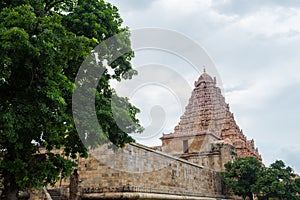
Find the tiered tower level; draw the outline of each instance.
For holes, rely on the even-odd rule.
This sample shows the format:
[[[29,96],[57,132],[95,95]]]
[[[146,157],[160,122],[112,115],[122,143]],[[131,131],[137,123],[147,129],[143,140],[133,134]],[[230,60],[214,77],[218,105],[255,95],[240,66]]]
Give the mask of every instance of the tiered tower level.
[[[163,135],[162,139],[162,151],[169,154],[180,157],[193,162],[218,170],[223,170],[225,163],[235,158],[250,157],[250,156],[258,158],[261,162],[262,159],[257,148],[255,148],[253,140],[247,140],[247,138],[236,123],[233,115],[230,111],[229,105],[225,101],[225,99],[222,94],[220,88],[216,86],[216,78],[213,78],[204,71],[203,73],[195,83],[195,87],[190,98],[183,115],[181,116],[180,121],[175,128],[173,133]]]

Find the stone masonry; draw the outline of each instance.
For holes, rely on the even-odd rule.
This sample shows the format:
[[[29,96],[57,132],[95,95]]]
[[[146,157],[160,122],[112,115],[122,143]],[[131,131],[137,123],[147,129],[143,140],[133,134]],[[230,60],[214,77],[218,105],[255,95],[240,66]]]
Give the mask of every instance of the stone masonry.
[[[83,199],[106,199],[126,197],[130,198],[132,195],[141,199],[151,197],[150,199],[162,199],[163,194],[171,199],[181,199],[193,197],[195,199],[224,199],[224,187],[219,173],[211,169],[190,162],[183,159],[177,158],[138,144],[129,144],[123,149],[118,149],[114,151],[108,144],[89,152],[89,159],[82,159],[78,161],[78,171],[80,175],[81,195]],[[69,180],[62,181],[63,188],[68,188]]]
[[[223,184],[220,172],[224,170],[224,164],[235,159],[237,157],[245,157],[252,156],[257,157],[261,162],[261,157],[254,145],[254,140],[248,140],[236,123],[227,103],[222,95],[221,90],[216,85],[216,81],[204,71],[203,73],[195,83],[195,88],[192,93],[185,111],[180,120],[173,133],[165,134],[161,137],[162,145],[154,147],[148,147],[138,144],[128,144],[124,149],[115,149],[107,144],[89,152],[89,159],[78,159],[78,171],[80,179],[80,195],[82,199],[201,199],[226,199],[226,191]],[[64,194],[68,194],[68,180],[64,180],[59,186]]]
[[[162,139],[162,151],[169,154],[182,158],[201,165],[206,166],[217,171],[223,171],[225,163],[237,157],[247,157],[252,156],[256,157],[261,161],[262,159],[254,145],[254,140],[248,140],[236,123],[233,115],[230,111],[229,106],[222,95],[220,88],[216,86],[216,79],[211,77],[204,71],[203,73],[195,83],[195,87],[190,98],[184,114],[181,116],[180,121],[175,128],[173,133],[163,135]]]

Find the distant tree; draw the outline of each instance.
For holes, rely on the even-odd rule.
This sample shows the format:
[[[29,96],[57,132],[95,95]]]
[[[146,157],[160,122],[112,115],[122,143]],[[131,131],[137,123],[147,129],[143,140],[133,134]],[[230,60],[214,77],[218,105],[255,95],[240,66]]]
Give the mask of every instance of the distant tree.
[[[241,196],[244,200],[248,197],[251,200],[253,200],[253,194],[260,200],[269,200],[273,199],[284,200],[300,200],[300,179],[294,177],[296,176],[293,172],[292,168],[288,166],[285,166],[284,162],[280,160],[274,162],[268,167],[262,166],[260,162],[256,158],[250,157],[248,158],[239,158],[232,162],[225,164],[226,172],[223,173],[223,177],[225,181],[227,187],[233,191],[235,195]]]
[[[263,200],[267,200],[271,198],[276,198],[282,200],[293,200],[300,199],[299,194],[299,179],[295,179],[295,175],[290,167],[286,167],[283,161],[277,160],[268,167],[265,167],[259,172],[257,181],[255,185],[253,186],[253,190],[259,199]]]
[[[295,178],[293,183],[292,186],[292,192],[294,197],[290,199],[295,200],[300,200],[300,178]]]
[[[84,138],[88,141],[93,141],[93,147],[101,142],[101,137],[106,137],[116,145],[121,146],[134,140],[127,133],[142,130],[135,116],[140,110],[128,103],[128,99],[118,97],[110,86],[109,81],[114,78],[119,81],[123,78],[129,78],[136,73],[130,63],[133,53],[131,49],[128,30],[121,27],[122,20],[118,13],[117,8],[101,0],[1,0],[0,5],[0,147],[2,158],[0,162],[0,172],[4,179],[4,190],[1,199],[16,200],[19,188],[28,188],[53,184],[57,181],[60,173],[65,177],[72,171],[74,163],[52,150],[64,147],[64,154],[75,159],[78,155],[87,157],[87,150],[81,141],[75,129],[74,119],[72,115],[72,96],[75,86],[75,78],[80,65],[94,47],[113,35],[125,32],[115,45],[121,48],[126,48],[127,53],[108,63],[114,73],[110,73],[101,63],[97,63],[104,71],[95,92],[97,117],[103,131],[102,133],[87,132]],[[120,128],[114,118],[111,102],[113,95],[122,117],[124,127]],[[109,52],[102,60],[111,58]],[[39,152],[41,147],[45,148],[45,152]]]
[[[261,169],[261,163],[254,157],[249,157],[247,158],[238,158],[232,162],[229,162],[225,164],[226,172],[222,173],[226,186],[229,187],[227,188],[232,190],[234,194],[240,196],[244,199],[248,198],[247,197],[251,200],[253,200],[253,194],[252,189],[253,185],[255,185],[258,178],[258,174]]]

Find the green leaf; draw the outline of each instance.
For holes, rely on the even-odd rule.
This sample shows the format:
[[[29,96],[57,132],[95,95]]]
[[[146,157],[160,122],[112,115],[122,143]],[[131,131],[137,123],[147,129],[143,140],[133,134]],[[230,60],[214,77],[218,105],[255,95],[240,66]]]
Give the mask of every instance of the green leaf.
[[[94,147],[108,140],[120,147],[134,140],[127,134],[132,131],[141,132],[142,128],[136,116],[139,111],[136,107],[129,103],[128,99],[117,97],[109,83],[111,79],[131,78],[137,72],[132,69],[130,61],[134,55],[131,49],[128,29],[121,26],[122,20],[116,7],[101,0],[84,0],[80,1],[72,0],[56,1],[36,0],[30,1],[26,0],[14,1],[5,0],[0,2],[0,125],[0,146],[4,156],[0,163],[0,170],[4,177],[7,188],[26,188],[42,186],[55,183],[60,176],[67,177],[75,166],[72,160],[79,156],[87,157],[87,146],[84,146],[75,128],[74,121],[79,120],[73,117],[72,108],[72,94],[75,88],[75,80],[78,69],[94,47],[107,38],[125,31],[122,40],[119,40],[117,45],[129,51],[108,66],[114,70],[114,76],[109,75],[107,70],[103,73],[96,89],[88,88],[87,94],[96,93],[96,113],[103,133],[88,133],[88,140],[85,144]],[[113,94],[117,100],[115,107],[118,115],[114,116],[111,101]],[[52,153],[64,147],[64,157],[59,153]],[[100,60],[109,59],[113,56],[108,53]],[[124,127],[120,127],[116,121],[121,121]],[[85,117],[90,117],[91,113],[87,112]],[[93,80],[83,80],[84,83]],[[84,105],[85,95],[82,99]],[[94,64],[98,62],[91,60]],[[88,123],[83,125],[89,127]]]

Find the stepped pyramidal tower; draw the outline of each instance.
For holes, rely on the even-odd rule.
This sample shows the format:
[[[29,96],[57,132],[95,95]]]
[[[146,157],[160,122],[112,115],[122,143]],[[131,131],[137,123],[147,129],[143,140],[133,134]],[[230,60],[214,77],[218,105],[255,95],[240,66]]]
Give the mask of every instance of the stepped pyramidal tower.
[[[246,157],[252,156],[262,160],[257,148],[255,148],[253,140],[248,140],[234,120],[234,116],[230,111],[229,105],[225,101],[225,99],[222,94],[220,88],[216,86],[216,79],[207,74],[204,68],[203,73],[195,83],[195,87],[190,98],[183,115],[181,116],[180,121],[175,128],[173,133],[165,134],[161,137],[162,143],[162,151],[164,152],[213,169],[220,171],[224,170],[224,164],[229,161],[235,158]]]

